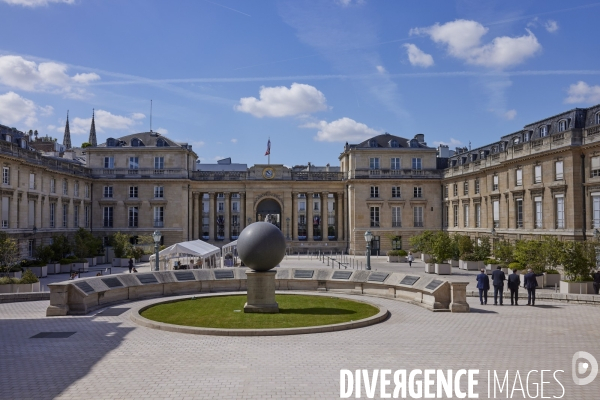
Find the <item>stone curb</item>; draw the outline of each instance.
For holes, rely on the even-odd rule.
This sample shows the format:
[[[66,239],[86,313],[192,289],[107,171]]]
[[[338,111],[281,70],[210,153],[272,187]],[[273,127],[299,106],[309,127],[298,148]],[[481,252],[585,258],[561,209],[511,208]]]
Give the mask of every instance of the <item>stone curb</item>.
[[[352,299],[354,301],[371,305],[381,310],[375,315],[361,320],[337,324],[294,328],[264,329],[231,329],[209,328],[182,326],[158,322],[147,319],[139,314],[153,305],[175,302],[193,298],[227,296],[239,294],[245,294],[245,292],[233,292],[231,293],[224,293],[188,296],[183,298],[162,301],[158,299],[150,304],[143,305],[132,309],[130,315],[130,319],[137,324],[148,328],[172,332],[202,335],[229,336],[274,336],[304,334],[330,332],[340,331],[365,327],[376,324],[385,320],[389,317],[390,313],[387,309],[379,305],[364,301]],[[311,293],[293,293],[277,291],[277,294],[299,295],[322,296],[341,298],[345,298],[340,296],[336,296]]]
[[[536,301],[540,300],[564,302],[570,303],[600,305],[600,295],[582,294],[570,294],[552,293],[552,294],[536,292]],[[519,293],[519,299],[527,299],[527,293],[526,289],[520,288]],[[467,291],[466,293],[467,297],[474,297],[479,298],[479,291]],[[504,301],[510,301],[510,292],[503,292]],[[493,298],[493,290],[488,291],[488,300]]]
[[[50,292],[30,292],[26,293],[8,293],[0,294],[0,304],[3,303],[24,302],[31,301],[35,301],[50,300]]]

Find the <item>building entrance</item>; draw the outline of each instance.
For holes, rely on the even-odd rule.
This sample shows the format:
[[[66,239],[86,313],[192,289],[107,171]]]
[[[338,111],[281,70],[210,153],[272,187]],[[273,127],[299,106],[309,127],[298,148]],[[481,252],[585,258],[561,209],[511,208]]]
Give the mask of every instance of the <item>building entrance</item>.
[[[281,207],[277,201],[273,199],[264,199],[258,204],[257,208],[256,221],[265,221],[268,214],[272,217],[270,222],[277,226],[281,230]]]

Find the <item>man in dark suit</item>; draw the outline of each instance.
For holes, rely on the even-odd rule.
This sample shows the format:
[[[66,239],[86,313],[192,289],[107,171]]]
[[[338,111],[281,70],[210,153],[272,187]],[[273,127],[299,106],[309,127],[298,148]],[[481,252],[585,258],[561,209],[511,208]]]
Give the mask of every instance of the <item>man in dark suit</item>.
[[[517,273],[517,269],[514,269],[512,274],[508,276],[507,283],[508,287],[510,291],[511,297],[511,305],[518,305],[518,293],[519,287],[521,283],[520,277]]]
[[[524,286],[528,292],[528,301],[527,305],[535,306],[535,295],[536,289],[538,285],[536,277],[544,274],[535,274],[532,269],[528,269],[528,273],[524,277]]]
[[[477,288],[479,289],[479,293],[480,301],[481,305],[487,304],[487,292],[488,292],[490,288],[490,284],[489,279],[486,273],[485,274],[485,269],[481,269],[481,273],[477,275],[476,279],[477,281]]]
[[[599,269],[592,275],[594,280],[593,285],[595,294],[600,294],[600,269]]]
[[[492,281],[494,288],[494,305],[498,305],[498,294],[500,299],[500,305],[503,306],[503,294],[504,282],[506,279],[505,275],[500,266],[497,266],[497,268],[492,274]]]

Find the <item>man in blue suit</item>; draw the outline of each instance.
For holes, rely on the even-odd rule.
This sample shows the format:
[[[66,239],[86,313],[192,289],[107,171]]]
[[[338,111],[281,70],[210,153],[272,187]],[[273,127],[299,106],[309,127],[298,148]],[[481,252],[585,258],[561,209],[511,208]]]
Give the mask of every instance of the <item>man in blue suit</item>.
[[[517,305],[518,307],[518,292],[521,281],[519,276],[517,273],[517,269],[514,269],[512,274],[508,276],[508,282],[507,284],[511,294],[511,305]]]
[[[481,305],[487,304],[487,292],[488,292],[490,288],[490,284],[489,279],[486,273],[485,274],[485,269],[481,269],[481,273],[477,275],[476,279],[477,281],[477,288],[479,289],[479,293],[480,301]]]
[[[503,306],[503,295],[504,281],[506,280],[505,273],[502,271],[500,266],[497,266],[497,269],[493,271],[492,276],[492,281],[494,288],[494,305],[498,305],[498,294],[500,298],[500,305]]]
[[[528,273],[524,277],[524,286],[528,292],[528,301],[527,305],[535,306],[535,295],[536,289],[538,285],[536,277],[544,274],[535,274],[531,269],[527,269]]]

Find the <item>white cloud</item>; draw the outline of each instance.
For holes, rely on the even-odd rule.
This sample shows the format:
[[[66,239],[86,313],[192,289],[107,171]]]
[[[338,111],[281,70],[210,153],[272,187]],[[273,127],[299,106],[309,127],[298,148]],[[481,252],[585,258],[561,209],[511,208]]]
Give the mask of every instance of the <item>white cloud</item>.
[[[144,115],[137,112],[128,117],[126,116],[116,115],[104,110],[95,110],[95,123],[97,132],[116,131],[129,131],[136,125],[140,123],[140,115],[143,119]],[[75,135],[85,134],[89,134],[91,123],[91,118],[84,118],[74,117],[70,122],[70,132]],[[57,132],[62,132],[64,129],[64,125],[56,128]]]
[[[384,74],[387,72],[385,68],[386,67],[380,66],[382,65],[377,65],[376,68],[379,73]]]
[[[451,137],[449,142],[443,141],[435,141],[433,142],[435,146],[444,145],[446,145],[450,147],[450,148],[455,147],[459,147],[463,146],[463,143],[461,141]]]
[[[238,111],[249,113],[260,118],[265,117],[279,117],[292,116],[302,114],[306,114],[327,109],[326,99],[322,92],[321,92],[314,87],[306,84],[293,83],[289,89],[283,86],[275,87],[261,87],[259,94],[260,100],[254,97],[240,98],[240,104],[234,108]]]
[[[37,105],[31,100],[22,97],[13,91],[0,95],[0,123],[7,125],[11,125],[22,122],[27,126],[30,127],[37,123],[37,114],[38,112],[44,115],[48,115],[52,114],[53,110],[52,106],[41,107]]]
[[[163,135],[167,135],[168,134],[168,130],[165,128],[160,127],[155,130],[155,131]],[[135,117],[137,116],[137,112],[136,114],[133,114],[132,117],[134,119],[136,119]],[[138,119],[140,119],[141,118],[137,118]]]
[[[362,141],[371,137],[381,134],[381,132],[371,128],[364,124],[355,121],[349,118],[345,117],[332,122],[321,121],[314,123],[308,123],[301,126],[303,128],[314,128],[318,129],[317,135],[313,138],[318,141],[333,142],[355,142]]]
[[[37,64],[36,62],[27,60],[20,56],[6,55],[8,56],[0,56],[0,84],[9,87],[29,91],[48,91],[56,93],[62,93],[70,97],[79,98],[86,94],[83,87],[92,81],[100,79],[100,76],[94,73],[77,74],[72,77],[67,74],[67,66],[56,62],[44,62]]]
[[[541,47],[535,36],[530,30],[526,30],[528,34],[518,37],[510,37],[504,36],[494,38],[489,44],[481,45],[481,39],[488,32],[488,28],[475,21],[467,20],[456,20],[442,25],[436,24],[430,27],[420,28],[414,28],[410,30],[410,35],[421,34],[426,34],[436,43],[445,45],[449,55],[463,60],[470,64],[494,68],[504,68],[522,63],[540,51]]]
[[[434,65],[434,61],[431,55],[426,53],[419,49],[416,45],[412,44],[406,44],[403,46],[407,49],[407,53],[409,61],[413,66],[418,66],[427,68]]]
[[[51,3],[59,3],[74,4],[76,0],[0,0],[6,3],[12,5],[18,5],[26,7],[32,7],[30,8],[41,6],[47,6]]]
[[[504,118],[506,118],[508,120],[512,120],[516,117],[517,113],[518,112],[514,109],[513,109],[506,111],[504,114]]]
[[[232,140],[231,138],[231,143],[236,144],[237,144],[238,140],[239,139],[234,138]]]
[[[552,20],[548,20],[544,25],[545,29],[549,32],[551,33],[556,32],[559,28],[557,21]]]
[[[590,86],[586,83],[580,80],[578,83],[570,85],[568,92],[568,96],[565,100],[565,103],[600,103],[600,85]]]

